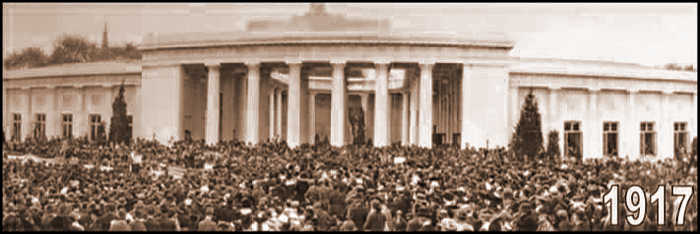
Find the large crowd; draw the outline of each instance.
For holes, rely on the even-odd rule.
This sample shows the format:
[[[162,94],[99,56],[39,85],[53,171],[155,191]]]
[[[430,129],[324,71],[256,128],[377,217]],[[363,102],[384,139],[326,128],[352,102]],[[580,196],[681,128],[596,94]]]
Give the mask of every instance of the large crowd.
[[[484,150],[462,150],[454,146],[442,146],[431,149],[395,146],[387,147],[358,146],[334,147],[326,143],[290,148],[283,142],[265,142],[252,146],[237,142],[221,142],[215,146],[207,146],[201,141],[184,141],[165,146],[152,141],[138,140],[129,144],[94,145],[84,141],[53,141],[48,142],[8,143],[4,145],[3,162],[3,231],[614,231],[697,231],[697,195],[693,194],[684,214],[684,225],[675,225],[677,205],[671,197],[671,185],[691,186],[697,192],[697,165],[694,160],[630,161],[620,158],[600,160],[534,159],[515,160],[506,149]],[[626,217],[631,214],[624,205],[625,190],[633,185],[641,185],[649,198],[659,185],[666,185],[666,225],[657,225],[657,212],[651,204],[641,226],[628,225]],[[612,184],[619,184],[619,225],[611,225],[610,211],[603,198]],[[27,160],[8,160],[8,154],[45,152],[46,157],[66,159],[53,164]],[[158,166],[187,168],[183,176],[152,174]],[[86,164],[111,166],[112,170],[103,170],[98,166],[85,168]],[[141,155],[143,160],[135,161],[134,155]]]

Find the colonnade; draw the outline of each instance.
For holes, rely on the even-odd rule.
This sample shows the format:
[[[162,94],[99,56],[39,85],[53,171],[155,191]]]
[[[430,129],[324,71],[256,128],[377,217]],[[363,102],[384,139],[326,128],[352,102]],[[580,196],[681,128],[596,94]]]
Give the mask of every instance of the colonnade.
[[[401,137],[403,145],[417,145],[423,147],[432,147],[433,114],[432,109],[433,96],[432,79],[432,72],[435,62],[419,62],[420,78],[415,82],[410,82],[408,89],[401,91],[402,97],[401,119],[397,118],[393,121],[401,121]],[[269,90],[270,126],[269,131],[271,136],[283,136],[292,148],[305,142],[306,136],[301,136],[302,119],[301,106],[302,87],[301,76],[302,61],[287,61],[286,64],[289,68],[286,90],[287,94],[287,129],[286,134],[282,134],[282,88],[276,88]],[[335,146],[341,146],[346,143],[345,125],[348,120],[347,99],[347,84],[345,70],[348,61],[340,60],[331,60],[330,64],[332,68],[331,83],[331,124],[330,143]],[[374,62],[376,73],[375,100],[373,142],[375,146],[386,146],[390,144],[390,98],[388,86],[389,70],[392,63],[390,60],[379,60]],[[259,99],[260,91],[260,73],[261,61],[248,61],[244,63],[247,68],[247,80],[244,142],[255,144],[259,141],[260,105]],[[220,140],[219,114],[221,67],[221,63],[205,63],[208,69],[206,123],[205,143],[214,144]],[[316,92],[309,91],[310,115],[309,134],[313,135],[315,116],[314,112]],[[365,96],[363,103],[367,101]]]

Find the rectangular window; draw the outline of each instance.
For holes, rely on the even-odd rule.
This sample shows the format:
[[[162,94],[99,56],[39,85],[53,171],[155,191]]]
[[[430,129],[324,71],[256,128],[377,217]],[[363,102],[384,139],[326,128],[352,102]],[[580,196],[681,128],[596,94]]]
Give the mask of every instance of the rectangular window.
[[[96,140],[97,138],[98,131],[101,120],[101,115],[97,114],[91,114],[93,115],[89,115],[90,125],[90,140]]]
[[[681,155],[681,153],[686,153],[688,148],[688,137],[687,139],[688,132],[686,128],[687,124],[686,122],[678,122],[674,123],[674,154],[678,159]]]
[[[618,156],[618,122],[606,122],[603,124],[604,130],[603,141],[604,151],[604,155],[609,156]]]
[[[46,114],[40,113],[36,114],[35,133],[34,131],[35,136],[33,137],[37,138],[45,136],[46,122]]]
[[[13,114],[13,121],[12,136],[11,140],[13,141],[17,141],[17,142],[21,141],[21,134],[22,118],[21,114],[15,114],[17,113]]]
[[[72,132],[73,119],[73,115],[71,114],[63,114],[62,117],[62,136],[65,138],[71,138],[73,137]]]
[[[641,122],[640,125],[640,156],[644,157],[645,156],[656,156],[656,140],[655,135],[656,133],[654,129],[654,122]]]
[[[564,133],[565,141],[565,156],[569,157],[582,158],[582,141],[581,122],[575,121],[567,121],[564,126],[565,134]]]

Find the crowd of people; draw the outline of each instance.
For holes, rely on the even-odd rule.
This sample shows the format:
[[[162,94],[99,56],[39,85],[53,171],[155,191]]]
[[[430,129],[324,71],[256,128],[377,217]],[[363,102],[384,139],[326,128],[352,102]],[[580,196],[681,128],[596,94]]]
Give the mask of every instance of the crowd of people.
[[[357,146],[333,147],[326,143],[306,145],[291,149],[283,142],[265,142],[252,146],[237,142],[221,142],[215,146],[206,146],[203,141],[184,141],[165,146],[153,141],[137,140],[129,144],[94,145],[84,141],[55,141],[50,144],[12,143],[4,145],[3,162],[3,231],[693,231],[697,230],[697,194],[693,195],[684,212],[683,225],[676,225],[677,205],[671,198],[671,186],[691,186],[697,192],[697,165],[684,163],[671,159],[658,162],[628,161],[621,158],[602,160],[513,160],[505,149],[489,150],[462,150],[453,146],[442,146],[431,149],[395,146],[387,147]],[[628,225],[626,217],[632,213],[624,206],[625,190],[633,185],[641,185],[646,194],[647,204],[659,185],[666,185],[666,225],[657,225],[657,211],[649,204],[642,226]],[[77,158],[79,163],[39,163],[31,161],[7,160],[7,153],[33,152],[35,147],[44,147],[49,156],[71,159]],[[619,184],[619,198],[618,225],[611,225],[610,211],[603,198],[613,184]],[[185,176],[154,175],[151,168],[156,165],[187,168]],[[84,167],[83,164],[110,165],[113,170],[102,170],[98,167]],[[143,160],[134,161],[134,155],[141,155]]]

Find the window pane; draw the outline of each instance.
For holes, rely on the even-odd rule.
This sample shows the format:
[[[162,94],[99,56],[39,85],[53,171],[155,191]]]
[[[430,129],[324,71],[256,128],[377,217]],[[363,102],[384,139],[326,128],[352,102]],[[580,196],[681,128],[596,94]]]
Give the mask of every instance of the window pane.
[[[573,125],[573,129],[574,131],[578,131],[579,129],[579,123],[574,123]]]
[[[619,124],[615,123],[612,123],[611,126],[611,130],[613,131],[617,131],[617,125]]]
[[[604,123],[604,131],[608,131],[610,128],[609,127],[609,123]]]
[[[565,130],[567,131],[571,130],[571,126],[570,122],[566,122],[565,125]]]
[[[654,129],[654,127],[652,123],[648,123],[647,126],[647,131],[653,131]]]
[[[644,138],[645,149],[645,153],[649,155],[654,155],[655,153],[655,151],[653,143],[654,137],[653,133],[646,133]]]
[[[685,123],[681,123],[681,129],[679,130],[684,131],[686,130],[686,124]]]

